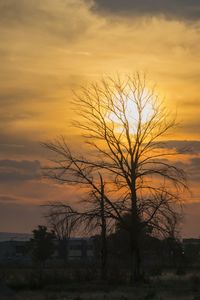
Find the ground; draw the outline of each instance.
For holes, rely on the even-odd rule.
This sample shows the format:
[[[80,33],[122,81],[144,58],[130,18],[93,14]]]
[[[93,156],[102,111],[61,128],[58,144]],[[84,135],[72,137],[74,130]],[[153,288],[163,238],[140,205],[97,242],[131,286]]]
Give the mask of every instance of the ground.
[[[9,280],[14,279],[14,281],[7,282],[1,278],[0,285],[0,300],[144,300],[189,300],[200,300],[200,272],[198,271],[192,272],[185,274],[178,275],[173,272],[167,272],[156,276],[150,277],[143,283],[132,285],[123,283],[123,284],[111,282],[107,283],[98,282],[93,280],[82,280],[78,282],[61,280],[61,279],[52,280],[47,282],[43,286],[23,285],[21,281],[15,281],[20,278],[20,270],[14,272],[10,272],[16,275]],[[23,270],[22,274],[26,274],[27,279],[27,273]],[[4,279],[6,276],[4,272]]]

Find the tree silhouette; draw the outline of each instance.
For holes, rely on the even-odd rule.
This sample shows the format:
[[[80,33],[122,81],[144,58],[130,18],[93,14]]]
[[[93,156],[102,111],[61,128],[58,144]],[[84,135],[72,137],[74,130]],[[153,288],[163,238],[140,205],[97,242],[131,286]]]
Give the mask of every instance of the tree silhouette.
[[[59,240],[64,238],[69,240],[71,231],[78,228],[79,232],[83,232],[89,234],[100,234],[100,244],[101,276],[101,280],[106,280],[107,276],[107,266],[108,262],[107,259],[108,255],[107,242],[107,236],[115,225],[113,223],[109,213],[109,208],[106,204],[104,198],[104,183],[101,174],[99,174],[100,183],[101,195],[97,194],[93,189],[89,194],[84,200],[80,201],[84,204],[84,210],[79,210],[75,209],[70,205],[62,202],[50,203],[48,205],[49,211],[46,217],[47,217],[49,223],[51,228],[54,229],[56,235]],[[66,237],[67,232],[68,236]]]
[[[33,237],[30,242],[31,242],[31,248],[33,260],[36,260],[34,261],[39,262],[40,265],[44,266],[46,260],[50,258],[54,252],[54,244],[53,240],[55,239],[55,236],[53,232],[48,232],[46,226],[43,226],[39,225],[37,229],[33,230]]]
[[[100,198],[102,193],[97,174],[101,172],[103,180],[106,184],[104,188],[104,202],[107,216],[120,223],[129,232],[131,256],[130,266],[131,270],[131,280],[139,280],[141,276],[141,243],[142,233],[145,227],[151,226],[153,234],[166,231],[165,220],[173,215],[181,201],[181,190],[187,188],[184,172],[169,160],[172,155],[177,155],[176,151],[168,150],[163,141],[166,134],[176,126],[176,120],[172,118],[155,92],[154,88],[149,88],[145,77],[137,73],[132,76],[102,79],[99,83],[93,83],[87,87],[82,87],[81,92],[75,95],[74,103],[78,116],[78,121],[74,121],[73,125],[82,131],[82,135],[85,139],[86,145],[85,155],[77,153],[71,150],[64,137],[59,138],[53,142],[44,144],[56,157],[53,164],[46,169],[47,176],[62,183],[80,185],[93,190]],[[123,216],[128,213],[131,217],[131,222],[125,222]]]
[[[62,205],[63,204],[58,202],[56,203],[49,203],[48,208],[48,212],[45,216],[47,220],[48,226],[54,233],[58,241],[58,249],[60,257],[64,259],[66,261],[68,258],[68,245],[72,232],[76,231],[77,221],[77,216],[74,212],[70,206]]]

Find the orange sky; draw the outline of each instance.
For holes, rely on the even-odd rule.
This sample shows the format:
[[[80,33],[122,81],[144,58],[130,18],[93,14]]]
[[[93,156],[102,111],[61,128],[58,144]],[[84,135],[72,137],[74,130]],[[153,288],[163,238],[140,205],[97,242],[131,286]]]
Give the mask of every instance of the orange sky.
[[[147,0],[106,1],[100,0],[0,0],[0,33],[1,37],[0,48],[1,69],[0,92],[1,107],[0,114],[0,207],[0,231],[17,231],[22,232],[31,231],[39,222],[43,222],[38,205],[46,201],[72,199],[76,197],[70,187],[65,189],[48,182],[41,181],[40,166],[48,156],[38,143],[62,134],[69,135],[72,143],[78,144],[75,133],[69,125],[71,118],[76,116],[70,105],[73,89],[77,90],[81,84],[95,80],[106,74],[124,74],[139,71],[147,73],[152,82],[157,83],[157,88],[171,111],[177,110],[180,125],[169,139],[175,140],[171,146],[180,149],[186,146],[190,151],[177,162],[188,172],[189,183],[193,193],[186,208],[187,216],[183,230],[183,235],[200,236],[200,191],[199,187],[200,147],[199,127],[200,123],[200,22],[200,5],[194,1],[173,1],[177,4],[172,7],[164,1],[153,0],[154,6],[148,7]]]

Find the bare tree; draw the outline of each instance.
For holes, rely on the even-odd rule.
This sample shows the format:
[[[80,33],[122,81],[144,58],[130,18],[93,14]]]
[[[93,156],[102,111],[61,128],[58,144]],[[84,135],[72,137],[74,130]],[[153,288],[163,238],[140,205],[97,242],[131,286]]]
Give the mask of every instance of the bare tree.
[[[109,208],[106,204],[104,198],[104,183],[101,174],[99,174],[100,182],[101,195],[99,196],[96,192],[92,190],[87,197],[80,202],[84,205],[84,210],[78,210],[74,208],[68,204],[61,202],[53,203],[49,203],[48,207],[49,209],[48,213],[46,216],[48,223],[50,227],[54,232],[60,242],[65,242],[64,245],[68,245],[67,244],[70,238],[72,232],[75,232],[78,227],[79,229],[79,233],[83,232],[89,234],[100,234],[101,240],[101,279],[104,280],[107,278],[107,259],[108,255],[107,242],[107,237],[108,233],[110,233],[114,226],[114,223],[113,223],[109,213]],[[66,247],[64,249],[66,254]]]
[[[59,138],[53,142],[44,144],[55,155],[54,164],[46,170],[49,177],[60,182],[68,184],[74,184],[90,188],[101,198],[102,192],[101,187],[98,183],[98,174],[101,170],[103,180],[107,183],[104,189],[104,202],[106,206],[106,212],[109,217],[122,223],[130,235],[130,247],[132,255],[131,268],[131,280],[139,280],[141,271],[140,239],[143,228],[149,225],[153,226],[154,230],[160,231],[164,230],[162,223],[164,217],[174,211],[176,203],[180,204],[181,189],[187,189],[184,172],[174,164],[170,162],[170,156],[177,155],[176,151],[171,151],[167,149],[162,141],[167,133],[176,126],[175,119],[171,117],[167,110],[156,94],[154,88],[150,89],[147,85],[146,77],[136,74],[132,76],[128,76],[123,79],[119,78],[106,78],[101,81],[82,88],[81,93],[75,95],[74,104],[77,110],[79,121],[75,121],[74,125],[81,130],[87,146],[86,155],[75,154],[71,151],[64,137]],[[128,212],[131,216],[131,224],[126,224],[122,216]]]
[[[55,203],[49,203],[48,208],[49,209],[47,214],[46,217],[48,225],[50,228],[55,234],[58,240],[62,240],[69,239],[72,233],[76,228],[76,220],[75,215],[72,214],[73,210],[70,206],[65,206],[65,215],[63,215],[63,211],[62,207],[59,202]]]
[[[68,252],[69,242],[71,235],[71,234],[75,232],[77,228],[77,217],[73,210],[71,206],[67,205],[61,205],[61,203],[57,202],[58,203],[53,202],[55,203],[49,203],[48,208],[48,212],[45,216],[47,220],[48,226],[54,233],[57,238],[58,242],[58,251],[60,256],[66,261],[68,258]],[[64,214],[63,211],[63,206],[64,208]]]

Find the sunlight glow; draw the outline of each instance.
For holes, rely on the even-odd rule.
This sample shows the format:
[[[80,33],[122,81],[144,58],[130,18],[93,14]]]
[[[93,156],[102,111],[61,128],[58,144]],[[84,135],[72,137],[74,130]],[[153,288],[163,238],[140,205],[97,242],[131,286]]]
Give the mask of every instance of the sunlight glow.
[[[127,121],[129,128],[131,134],[136,134],[138,126],[141,121],[142,126],[149,121],[155,113],[154,106],[154,101],[153,96],[150,96],[149,91],[145,90],[141,95],[137,97],[131,93],[127,95],[116,95],[115,104],[113,111],[108,112],[107,118],[113,125],[114,123],[115,128],[119,133],[123,131],[123,123]],[[124,106],[124,114],[123,111],[123,104]]]

